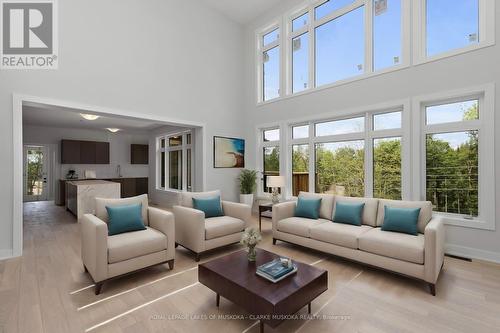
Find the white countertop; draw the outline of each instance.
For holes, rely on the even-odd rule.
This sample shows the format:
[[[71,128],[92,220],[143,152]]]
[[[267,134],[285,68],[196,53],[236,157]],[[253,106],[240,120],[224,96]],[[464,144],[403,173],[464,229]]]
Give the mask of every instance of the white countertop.
[[[117,184],[119,183],[109,181],[101,180],[75,180],[73,181],[68,181],[68,184],[77,186],[82,185],[98,185],[113,184]]]

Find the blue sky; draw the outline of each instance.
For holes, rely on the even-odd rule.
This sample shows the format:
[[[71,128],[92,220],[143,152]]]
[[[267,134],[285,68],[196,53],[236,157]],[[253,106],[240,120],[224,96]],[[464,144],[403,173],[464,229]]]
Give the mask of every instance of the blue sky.
[[[316,69],[308,69],[308,58],[309,36],[302,35],[300,49],[295,51],[293,55],[293,63],[295,84],[293,88],[295,92],[301,91],[308,79],[309,70],[316,70],[316,87],[363,74],[366,66],[364,62],[364,8],[360,7],[332,21],[326,23],[316,29]],[[479,41],[478,20],[478,0],[428,0],[426,12],[427,26],[427,54],[431,56],[444,52],[466,46]],[[374,55],[373,64],[375,70],[380,70],[403,62],[401,51],[401,0],[387,0],[387,9],[374,16]],[[273,49],[269,54],[269,61],[264,64],[265,101],[278,96],[279,82],[279,49]],[[315,15],[320,18],[353,2],[353,0],[331,0],[316,8]],[[265,37],[267,43],[275,39],[278,32],[274,32]],[[296,26],[301,25],[304,19],[296,20]],[[360,70],[357,65],[363,66]]]

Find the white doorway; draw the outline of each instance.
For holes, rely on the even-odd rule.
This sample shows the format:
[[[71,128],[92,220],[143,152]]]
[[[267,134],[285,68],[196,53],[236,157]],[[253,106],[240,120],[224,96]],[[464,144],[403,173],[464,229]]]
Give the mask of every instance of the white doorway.
[[[41,201],[45,201],[49,199],[49,189],[48,184],[50,184],[49,173],[50,168],[49,149],[47,145],[24,145],[23,154],[23,202]]]

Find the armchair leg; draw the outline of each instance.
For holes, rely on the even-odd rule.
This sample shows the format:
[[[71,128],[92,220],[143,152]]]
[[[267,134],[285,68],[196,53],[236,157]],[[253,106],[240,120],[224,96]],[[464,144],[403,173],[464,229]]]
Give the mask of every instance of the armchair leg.
[[[176,241],[175,246],[176,249],[179,245]]]
[[[196,253],[195,256],[195,261],[198,262],[200,261],[200,253]]]
[[[104,282],[99,282],[95,284],[95,295],[99,295],[101,293],[102,287]]]
[[[173,270],[174,268],[174,259],[171,260],[170,259],[167,263],[169,267],[170,270]]]
[[[274,237],[272,243],[273,241],[273,245],[277,245],[276,244],[277,241]]]
[[[86,266],[84,265],[83,264],[85,273],[88,273],[88,270]]]
[[[434,296],[436,296],[436,293],[435,284],[431,283],[428,283],[430,291],[430,293]]]

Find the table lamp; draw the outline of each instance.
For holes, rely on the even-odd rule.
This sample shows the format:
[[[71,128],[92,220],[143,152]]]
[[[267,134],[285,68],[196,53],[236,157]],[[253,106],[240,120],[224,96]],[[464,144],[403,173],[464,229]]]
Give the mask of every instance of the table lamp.
[[[279,196],[278,189],[281,188],[285,187],[285,178],[282,176],[267,176],[267,187],[272,189],[272,203],[274,204],[279,203]]]

